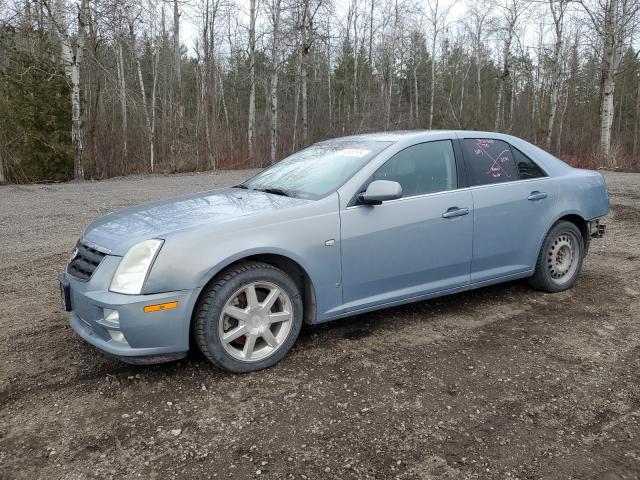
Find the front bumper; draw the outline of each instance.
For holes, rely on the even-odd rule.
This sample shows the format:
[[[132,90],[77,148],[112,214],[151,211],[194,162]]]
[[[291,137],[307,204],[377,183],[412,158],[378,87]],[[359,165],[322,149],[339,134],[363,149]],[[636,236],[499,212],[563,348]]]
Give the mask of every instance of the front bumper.
[[[103,352],[120,358],[131,363],[156,363],[184,357],[189,349],[189,334],[191,314],[199,293],[200,289],[178,291],[144,295],[128,295],[115,293],[108,290],[112,275],[119,262],[119,257],[106,256],[89,281],[81,281],[67,274],[63,275],[69,282],[70,317],[69,322],[73,330],[87,342]],[[145,306],[177,301],[177,306],[171,309],[149,312],[144,311]],[[114,323],[105,318],[104,308],[118,311],[119,321]]]

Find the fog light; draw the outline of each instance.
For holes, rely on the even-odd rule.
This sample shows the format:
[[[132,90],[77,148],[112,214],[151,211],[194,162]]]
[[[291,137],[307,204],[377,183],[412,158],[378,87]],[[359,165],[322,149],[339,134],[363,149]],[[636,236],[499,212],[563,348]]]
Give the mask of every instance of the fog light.
[[[119,312],[116,310],[105,308],[103,308],[103,317],[106,322],[116,325],[119,325]]]
[[[125,336],[124,335],[121,331],[113,330],[108,330],[109,334],[114,341],[123,343],[126,342]]]

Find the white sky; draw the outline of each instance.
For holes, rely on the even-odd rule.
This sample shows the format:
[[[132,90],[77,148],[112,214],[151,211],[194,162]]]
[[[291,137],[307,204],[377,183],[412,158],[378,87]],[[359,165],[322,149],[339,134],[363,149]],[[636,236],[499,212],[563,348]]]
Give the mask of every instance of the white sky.
[[[190,0],[181,5],[181,41],[190,55],[194,55],[196,42],[200,34],[198,14],[194,6],[198,0]],[[522,43],[530,47],[537,45],[539,30],[542,26],[545,30],[545,38],[550,34],[550,25],[540,25],[540,19],[544,18],[547,23],[549,18],[535,13],[534,8],[546,8],[546,4],[538,4],[529,9],[522,17],[521,26],[523,30]],[[449,16],[449,23],[454,29],[463,19],[468,7],[468,3],[474,0],[461,0],[457,1],[445,0],[440,0],[442,9],[452,4]],[[349,0],[333,0],[335,14],[333,18],[342,21],[346,18],[349,4]],[[249,0],[238,0],[236,4],[240,11],[240,27],[248,25]],[[426,11],[426,0],[417,1],[422,7],[422,12]],[[172,12],[169,7],[166,13],[169,21],[172,21]],[[368,9],[369,0],[363,0],[362,7]],[[493,11],[496,16],[500,15],[500,9],[494,6]],[[428,39],[430,33],[425,31]]]

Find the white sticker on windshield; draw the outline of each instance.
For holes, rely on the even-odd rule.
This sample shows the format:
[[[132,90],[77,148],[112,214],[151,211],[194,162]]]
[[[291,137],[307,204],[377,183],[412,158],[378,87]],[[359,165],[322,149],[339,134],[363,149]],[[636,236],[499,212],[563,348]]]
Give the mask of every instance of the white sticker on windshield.
[[[338,154],[351,157],[358,157],[360,158],[365,156],[371,152],[371,150],[352,148],[347,148],[349,149],[344,149],[339,151]]]

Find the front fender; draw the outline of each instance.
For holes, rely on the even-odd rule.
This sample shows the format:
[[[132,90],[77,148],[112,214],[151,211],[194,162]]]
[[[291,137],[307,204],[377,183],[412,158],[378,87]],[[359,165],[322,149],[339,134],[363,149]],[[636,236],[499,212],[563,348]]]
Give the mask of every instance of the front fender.
[[[309,271],[310,266],[306,264],[305,259],[299,257],[296,253],[275,247],[257,247],[250,249],[241,251],[222,260],[211,267],[199,280],[199,286],[204,286],[219,273],[229,266],[246,258],[259,255],[279,255],[295,262],[303,269],[313,283],[313,278]]]
[[[180,233],[173,237],[167,237],[145,284],[144,293],[152,293],[199,288],[205,285],[218,273],[230,264],[254,255],[273,254],[289,258],[303,268],[314,285],[317,303],[317,315],[320,320],[325,312],[342,304],[340,253],[340,225],[337,195],[331,198],[315,202],[293,219],[285,210],[273,216],[247,218],[223,225],[214,225]]]

